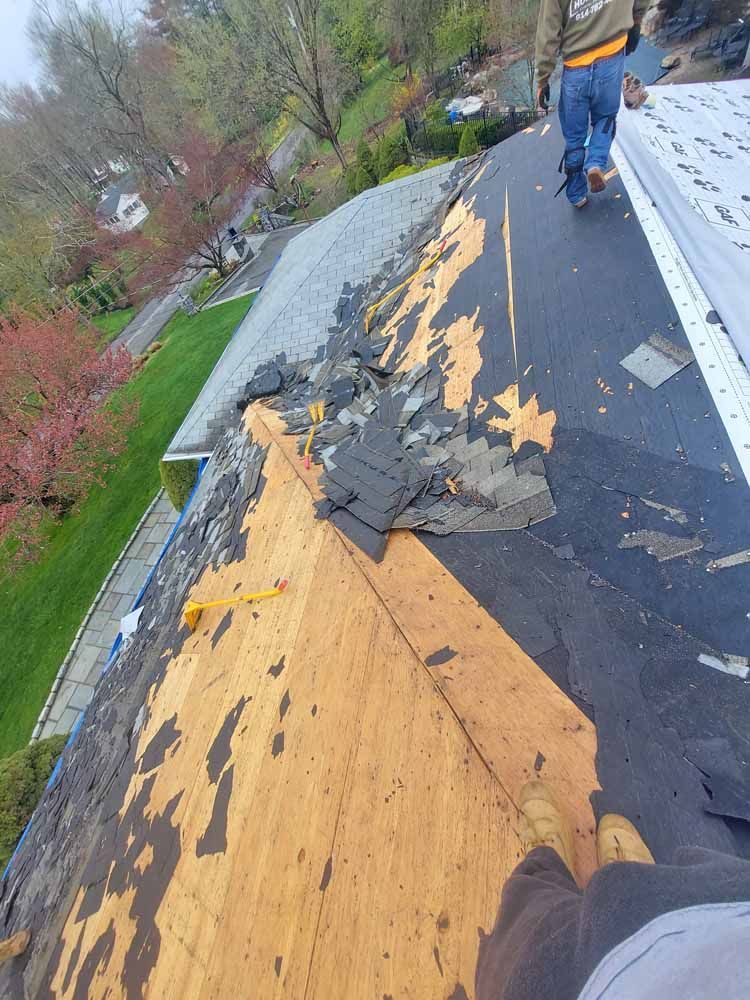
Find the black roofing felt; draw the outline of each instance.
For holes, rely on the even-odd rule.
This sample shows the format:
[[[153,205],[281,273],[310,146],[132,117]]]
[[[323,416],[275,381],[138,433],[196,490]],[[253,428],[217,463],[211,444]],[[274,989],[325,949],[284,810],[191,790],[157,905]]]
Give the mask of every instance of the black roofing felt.
[[[740,813],[738,801],[750,794],[750,685],[697,662],[700,652],[748,654],[750,645],[750,564],[709,574],[710,559],[750,547],[750,492],[696,362],[653,391],[638,383],[617,362],[655,331],[684,349],[690,346],[622,184],[617,179],[583,211],[576,212],[561,198],[553,200],[560,140],[555,130],[543,139],[519,135],[491,151],[493,184],[481,180],[475,210],[491,218],[493,245],[463,274],[445,313],[479,310],[478,322],[491,324],[479,344],[482,362],[470,408],[514,379],[515,366],[508,319],[504,259],[496,233],[499,203],[508,184],[516,338],[522,403],[538,392],[540,411],[555,410],[554,446],[543,462],[558,513],[527,531],[419,537],[551,677],[595,717],[599,742],[597,767],[603,790],[595,802],[596,811],[622,811],[641,827],[658,860],[669,861],[674,847],[685,842],[748,853],[750,825],[726,823],[708,812]],[[703,546],[689,555],[660,562],[642,548],[620,549],[624,535],[642,529],[699,540]],[[687,740],[693,745],[693,761],[708,740],[726,740],[724,761],[713,760],[715,803],[705,774],[684,757]]]

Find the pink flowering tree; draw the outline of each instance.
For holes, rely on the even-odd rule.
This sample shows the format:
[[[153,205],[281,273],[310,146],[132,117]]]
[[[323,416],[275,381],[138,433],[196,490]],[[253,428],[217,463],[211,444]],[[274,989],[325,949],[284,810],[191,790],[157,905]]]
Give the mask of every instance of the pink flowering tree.
[[[126,402],[108,403],[109,395],[129,378],[133,362],[126,350],[99,352],[95,333],[83,328],[74,312],[66,311],[41,319],[24,314],[0,321],[0,543],[16,559],[30,558],[37,551],[41,541],[41,529],[46,518],[58,518],[74,509],[95,484],[103,485],[103,475],[126,443],[126,429],[135,417],[135,404]]]

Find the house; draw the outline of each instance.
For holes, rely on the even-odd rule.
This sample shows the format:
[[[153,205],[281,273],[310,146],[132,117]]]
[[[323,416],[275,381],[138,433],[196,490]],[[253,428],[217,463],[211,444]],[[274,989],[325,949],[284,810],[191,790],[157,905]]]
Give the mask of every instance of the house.
[[[748,856],[750,502],[748,483],[750,383],[731,339],[742,334],[742,219],[729,160],[707,152],[741,141],[726,119],[750,90],[664,87],[655,109],[626,122],[608,188],[581,213],[554,195],[562,136],[553,116],[474,158],[366,192],[290,242],[171,447],[170,457],[209,455],[197,488],[147,587],[137,630],[109,663],[0,887],[0,939],[29,928],[32,940],[23,961],[0,966],[0,995],[75,997],[347,997],[472,998],[479,949],[497,915],[502,886],[523,852],[517,804],[520,787],[538,774],[556,790],[575,833],[576,874],[583,885],[595,869],[595,818],[615,810],[635,821],[659,863],[684,843]],[[700,190],[693,204],[655,171],[702,160],[704,147],[721,193]],[[310,440],[312,467],[301,460],[311,427],[307,406],[320,399],[325,414]],[[185,619],[185,603],[232,599],[234,606],[205,608],[197,624]],[[238,595],[270,590],[274,596],[244,603]]]
[[[110,184],[103,193],[101,199],[96,208],[96,216],[98,224],[115,232],[125,232],[133,229],[145,220],[149,214],[149,210],[142,201],[137,180],[133,174],[129,173]]]

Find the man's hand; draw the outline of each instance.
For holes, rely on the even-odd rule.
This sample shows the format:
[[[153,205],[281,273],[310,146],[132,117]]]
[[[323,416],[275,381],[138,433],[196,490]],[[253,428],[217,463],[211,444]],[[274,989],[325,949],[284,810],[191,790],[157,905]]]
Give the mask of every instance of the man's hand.
[[[550,98],[550,86],[548,82],[543,85],[537,87],[537,104],[540,110],[547,112]]]
[[[626,56],[632,54],[636,49],[639,43],[641,31],[640,24],[636,22],[627,34],[627,39],[625,47]]]

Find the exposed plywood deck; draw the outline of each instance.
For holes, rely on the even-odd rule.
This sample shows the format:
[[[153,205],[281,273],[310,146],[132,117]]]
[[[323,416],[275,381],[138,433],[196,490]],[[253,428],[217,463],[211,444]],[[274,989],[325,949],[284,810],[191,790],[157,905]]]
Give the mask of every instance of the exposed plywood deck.
[[[409,533],[395,539],[382,567],[364,566],[327,522],[316,521],[300,464],[289,459],[258,415],[251,417],[254,438],[271,440],[261,501],[247,515],[250,537],[245,560],[204,575],[192,597],[209,599],[268,585],[282,574],[292,579],[285,596],[260,605],[236,607],[227,626],[222,609],[205,612],[194,636],[186,642],[148,698],[147,723],[138,735],[138,772],[133,774],[120,816],[121,829],[134,820],[126,851],[114,849],[101,903],[81,909],[86,893],[79,890],[50,970],[51,993],[58,997],[227,997],[251,992],[258,997],[451,997],[459,982],[472,997],[480,928],[492,927],[502,884],[520,856],[514,793],[532,771],[537,749],[546,756],[545,772],[569,792],[572,817],[582,830],[578,859],[585,874],[591,869],[589,792],[594,786],[594,729]],[[460,653],[436,669],[424,665],[433,649],[449,643]]]

